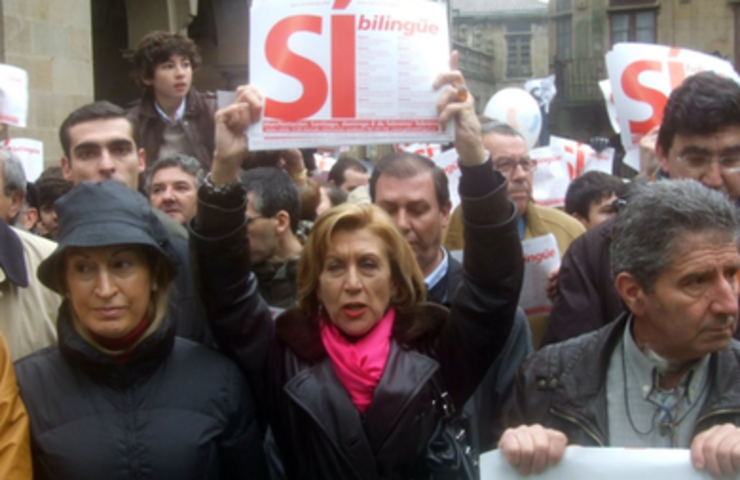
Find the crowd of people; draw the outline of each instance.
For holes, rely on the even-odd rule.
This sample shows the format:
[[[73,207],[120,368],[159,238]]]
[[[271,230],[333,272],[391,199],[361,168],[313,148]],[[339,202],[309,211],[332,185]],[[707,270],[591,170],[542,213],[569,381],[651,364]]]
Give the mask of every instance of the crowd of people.
[[[215,96],[195,91],[191,77],[201,61],[193,42],[179,34],[153,32],[141,40],[132,58],[144,95],[127,109],[102,100],[73,110],[58,129],[64,158],[30,184],[16,155],[0,147],[0,446],[0,479],[216,479],[477,479],[479,454],[497,448],[522,475],[536,474],[560,462],[568,445],[690,449],[693,466],[717,477],[740,474],[740,345],[736,344],[739,270],[737,203],[740,199],[740,85],[713,73],[693,74],[670,95],[662,123],[643,152],[656,160],[656,170],[630,181],[592,171],[572,181],[562,210],[535,204],[532,193],[535,163],[521,134],[505,123],[478,116],[453,52],[450,71],[437,77],[439,123],[453,123],[460,170],[460,205],[453,210],[447,174],[427,157],[407,152],[391,153],[372,166],[351,157],[339,159],[330,172],[316,172],[311,151],[250,152],[244,131],[263,115],[259,86],[241,86],[234,103],[217,110]],[[518,306],[524,278],[522,240],[549,234],[555,237],[563,262],[545,287],[555,306],[550,314],[528,315]]]

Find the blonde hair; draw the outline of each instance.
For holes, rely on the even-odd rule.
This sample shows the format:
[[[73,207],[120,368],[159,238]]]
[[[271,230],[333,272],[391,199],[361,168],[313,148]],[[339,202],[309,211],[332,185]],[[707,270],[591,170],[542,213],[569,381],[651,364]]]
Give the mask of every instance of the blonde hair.
[[[375,205],[368,204],[358,205],[346,203],[329,209],[317,219],[307,240],[300,262],[297,277],[298,304],[307,315],[316,315],[320,303],[317,296],[320,278],[328,251],[331,245],[333,235],[339,231],[353,231],[366,229],[381,239],[386,247],[386,251],[391,269],[391,278],[395,288],[394,297],[390,300],[399,312],[408,312],[419,303],[425,301],[426,291],[423,275],[419,267],[412,249],[387,213]]]

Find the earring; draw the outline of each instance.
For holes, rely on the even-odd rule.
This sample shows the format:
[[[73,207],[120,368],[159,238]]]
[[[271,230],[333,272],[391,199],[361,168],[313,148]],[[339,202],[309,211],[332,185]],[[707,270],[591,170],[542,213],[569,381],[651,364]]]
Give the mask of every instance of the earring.
[[[152,292],[156,292],[158,289],[158,285],[156,281],[155,280],[152,284],[151,289]]]

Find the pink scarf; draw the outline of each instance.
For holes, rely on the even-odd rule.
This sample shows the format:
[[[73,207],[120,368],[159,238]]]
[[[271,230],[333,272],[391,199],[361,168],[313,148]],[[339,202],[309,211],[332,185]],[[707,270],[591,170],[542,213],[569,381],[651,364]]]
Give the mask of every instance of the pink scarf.
[[[395,316],[395,309],[391,307],[377,325],[367,334],[355,342],[348,341],[331,321],[322,319],[321,337],[323,344],[332,361],[334,370],[349,394],[353,403],[360,412],[365,413],[372,400],[375,389],[380,380],[386,365],[390,349],[390,338]]]

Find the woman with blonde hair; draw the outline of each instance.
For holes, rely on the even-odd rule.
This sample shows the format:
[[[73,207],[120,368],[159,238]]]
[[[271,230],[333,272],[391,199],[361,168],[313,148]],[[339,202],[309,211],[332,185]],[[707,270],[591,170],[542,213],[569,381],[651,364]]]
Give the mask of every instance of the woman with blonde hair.
[[[252,478],[267,478],[266,468],[250,393],[236,365],[213,350],[175,336],[177,314],[167,312],[169,286],[176,273],[175,253],[164,228],[143,196],[118,182],[82,183],[55,203],[60,225],[57,250],[40,264],[37,274],[42,283],[65,297],[57,319],[58,344],[19,360],[16,365],[19,387],[30,418],[34,479],[128,479],[132,478],[241,479],[247,470]]]
[[[374,205],[340,205],[324,213],[317,220],[303,252],[298,275],[299,306],[272,320],[251,276],[244,215],[246,196],[238,181],[239,166],[247,151],[244,129],[261,114],[262,100],[254,86],[240,87],[236,103],[216,113],[216,150],[212,170],[199,194],[199,209],[189,237],[199,273],[200,291],[214,335],[221,348],[237,361],[255,389],[255,397],[273,432],[288,479],[382,479],[474,478],[467,452],[451,457],[452,464],[444,464],[444,453],[438,449],[456,451],[456,439],[442,435],[452,410],[461,409],[505,344],[513,322],[521,284],[522,255],[516,227],[515,208],[509,200],[504,178],[494,170],[483,146],[473,104],[459,71],[438,78],[437,87],[449,83],[439,102],[440,122],[454,119],[462,173],[460,187],[466,225],[465,275],[450,310],[426,303],[423,278],[410,247],[386,214]]]

